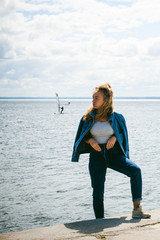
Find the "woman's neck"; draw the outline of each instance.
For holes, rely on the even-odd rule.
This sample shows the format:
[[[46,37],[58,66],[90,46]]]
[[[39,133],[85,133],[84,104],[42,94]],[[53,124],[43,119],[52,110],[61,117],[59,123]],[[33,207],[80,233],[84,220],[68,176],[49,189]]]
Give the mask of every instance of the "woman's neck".
[[[100,118],[102,119],[97,119],[96,122],[105,122],[109,120],[106,118]]]
[[[103,119],[99,120],[99,122],[106,122],[108,120],[106,119]]]
[[[108,117],[106,113],[103,113],[105,112],[100,109],[97,109],[95,116],[95,120],[97,121],[104,122],[108,121]]]

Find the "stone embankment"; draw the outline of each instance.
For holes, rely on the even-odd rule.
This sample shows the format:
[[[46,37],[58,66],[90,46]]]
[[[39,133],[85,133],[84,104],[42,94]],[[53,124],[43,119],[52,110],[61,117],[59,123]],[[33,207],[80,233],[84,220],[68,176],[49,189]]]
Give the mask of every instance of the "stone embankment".
[[[128,216],[123,216],[103,219],[91,220],[71,223],[52,226],[43,228],[35,229],[24,231],[5,234],[0,234],[0,240],[95,240],[99,239],[116,240],[147,240],[151,239],[156,240],[160,240],[160,209],[154,210],[150,212],[152,215],[151,219],[143,219],[139,220],[137,219],[132,219],[130,215]]]

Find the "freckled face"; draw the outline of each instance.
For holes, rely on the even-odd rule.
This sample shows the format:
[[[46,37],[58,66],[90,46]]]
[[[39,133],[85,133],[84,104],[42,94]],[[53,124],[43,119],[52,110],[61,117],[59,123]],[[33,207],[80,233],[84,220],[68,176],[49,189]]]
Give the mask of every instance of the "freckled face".
[[[103,104],[104,102],[103,93],[99,91],[97,93],[96,91],[93,95],[93,99],[92,101],[93,105],[93,108],[97,109],[100,108]]]

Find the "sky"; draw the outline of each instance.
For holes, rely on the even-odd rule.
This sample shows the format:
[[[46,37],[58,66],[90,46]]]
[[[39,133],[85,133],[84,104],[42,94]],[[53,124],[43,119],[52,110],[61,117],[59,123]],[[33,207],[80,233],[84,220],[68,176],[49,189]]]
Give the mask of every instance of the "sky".
[[[55,93],[58,92],[60,97],[90,97],[95,87],[106,82],[110,83],[113,89],[115,97],[160,97],[160,0],[47,0],[0,0],[0,97],[55,97]]]

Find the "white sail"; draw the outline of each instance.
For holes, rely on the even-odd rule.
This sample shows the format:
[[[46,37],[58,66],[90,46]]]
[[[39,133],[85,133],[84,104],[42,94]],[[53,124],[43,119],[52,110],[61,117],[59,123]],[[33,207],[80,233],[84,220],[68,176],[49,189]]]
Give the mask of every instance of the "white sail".
[[[58,93],[56,93],[56,97],[58,110],[58,113],[60,113],[60,103]]]

